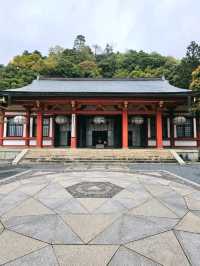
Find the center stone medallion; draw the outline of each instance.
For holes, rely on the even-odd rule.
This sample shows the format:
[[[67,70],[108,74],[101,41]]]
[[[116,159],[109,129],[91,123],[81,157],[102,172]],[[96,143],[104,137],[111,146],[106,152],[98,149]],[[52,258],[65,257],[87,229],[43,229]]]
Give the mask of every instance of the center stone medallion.
[[[73,197],[78,198],[111,198],[118,193],[124,188],[121,187],[116,185],[109,182],[83,182],[67,187],[66,188],[66,189]]]

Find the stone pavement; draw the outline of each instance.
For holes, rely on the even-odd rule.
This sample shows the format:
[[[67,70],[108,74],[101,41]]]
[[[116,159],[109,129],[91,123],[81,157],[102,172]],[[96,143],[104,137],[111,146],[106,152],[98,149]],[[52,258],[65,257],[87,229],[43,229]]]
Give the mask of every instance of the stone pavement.
[[[117,168],[107,171],[99,166],[94,170],[75,169],[61,172],[38,170],[32,171],[25,177],[0,186],[0,265],[13,266],[27,266],[68,265],[72,266],[133,265],[164,265],[168,266],[189,265],[199,265],[200,257],[200,190],[196,187],[187,185],[172,175],[163,171],[135,171],[129,172],[124,168],[122,172]]]

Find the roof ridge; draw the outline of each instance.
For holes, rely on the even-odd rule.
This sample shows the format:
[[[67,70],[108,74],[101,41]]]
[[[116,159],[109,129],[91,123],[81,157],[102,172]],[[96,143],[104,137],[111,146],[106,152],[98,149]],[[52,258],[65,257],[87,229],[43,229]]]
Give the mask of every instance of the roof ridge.
[[[162,81],[162,78],[71,78],[55,77],[48,77],[42,76],[36,79],[39,80],[46,80],[63,81]]]

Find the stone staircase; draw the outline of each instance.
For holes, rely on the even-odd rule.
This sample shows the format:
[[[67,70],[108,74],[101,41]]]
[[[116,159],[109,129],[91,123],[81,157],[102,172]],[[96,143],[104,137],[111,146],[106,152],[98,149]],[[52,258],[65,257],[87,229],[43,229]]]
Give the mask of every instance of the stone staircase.
[[[80,162],[85,163],[89,162],[102,163],[106,162],[107,163],[145,163],[143,162],[158,163],[164,162],[171,163],[176,162],[176,161],[171,153],[169,149],[125,149],[127,150],[119,149],[74,149],[46,148],[40,149],[34,148],[36,149],[29,149],[20,163],[22,164],[41,163],[65,163]]]

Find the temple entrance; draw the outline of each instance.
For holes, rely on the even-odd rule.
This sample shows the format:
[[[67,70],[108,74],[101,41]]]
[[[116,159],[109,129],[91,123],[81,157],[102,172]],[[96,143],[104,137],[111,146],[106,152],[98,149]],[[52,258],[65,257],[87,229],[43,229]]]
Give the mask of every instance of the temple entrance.
[[[108,143],[108,131],[93,131],[92,134],[92,144],[93,146],[99,148],[97,147],[102,148],[107,147]]]
[[[143,124],[139,125],[133,124],[129,124],[128,139],[128,146],[131,148],[135,148],[146,147],[147,145],[147,120],[145,117],[144,120]]]
[[[78,128],[77,132],[78,138],[78,147],[104,148],[120,148],[121,146],[121,116],[115,115],[111,116],[87,116],[81,115],[79,116],[78,117]],[[105,120],[101,122],[103,123],[96,123],[95,121],[95,117],[103,118]]]
[[[71,132],[68,127],[68,126],[64,124],[65,125],[59,125],[55,123],[55,146],[58,147],[63,147],[70,146],[71,136]]]

